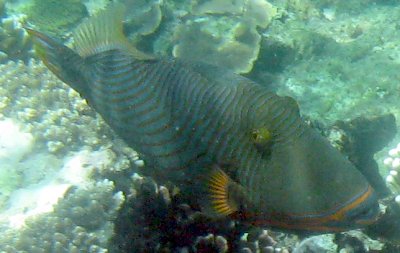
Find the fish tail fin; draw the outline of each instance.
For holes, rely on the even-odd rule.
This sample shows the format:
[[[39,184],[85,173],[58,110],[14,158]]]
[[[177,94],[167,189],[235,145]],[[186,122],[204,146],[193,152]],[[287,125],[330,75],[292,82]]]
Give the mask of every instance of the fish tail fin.
[[[60,42],[54,38],[45,34],[25,26],[25,29],[32,38],[34,44],[34,48],[37,55],[50,70],[61,80],[69,85],[80,93],[85,89],[84,78],[82,78],[82,69],[81,69],[84,64],[84,59],[71,49],[64,45]]]
[[[228,216],[238,212],[242,209],[245,203],[244,190],[241,186],[230,178],[218,165],[215,165],[210,168],[203,168],[200,173],[201,180],[199,181],[200,193],[200,204],[204,212],[213,216]]]
[[[101,11],[85,20],[77,27],[73,33],[75,51],[82,57],[85,57],[111,50],[121,50],[130,52],[135,58],[143,60],[153,58],[133,47],[128,40],[123,31],[123,26],[124,12],[125,8],[123,4],[119,3],[115,3],[110,5],[107,9]]]

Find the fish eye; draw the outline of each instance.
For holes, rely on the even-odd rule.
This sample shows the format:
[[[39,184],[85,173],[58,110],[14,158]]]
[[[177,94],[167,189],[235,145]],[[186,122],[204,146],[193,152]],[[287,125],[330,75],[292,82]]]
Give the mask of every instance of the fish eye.
[[[253,142],[256,144],[264,144],[268,143],[271,139],[271,133],[267,128],[263,127],[262,128],[254,129],[251,134]]]
[[[251,133],[253,141],[256,141],[258,136],[257,130],[253,130],[253,132]]]

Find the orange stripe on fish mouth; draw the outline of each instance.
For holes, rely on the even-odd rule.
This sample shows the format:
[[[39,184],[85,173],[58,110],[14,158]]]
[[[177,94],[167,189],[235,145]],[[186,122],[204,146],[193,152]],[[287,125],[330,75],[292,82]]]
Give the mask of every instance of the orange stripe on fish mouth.
[[[364,192],[348,201],[340,207],[335,207],[330,210],[316,214],[305,214],[301,215],[295,214],[288,214],[274,213],[263,215],[244,212],[242,216],[245,220],[249,220],[254,225],[262,226],[262,225],[275,227],[292,230],[300,230],[326,232],[338,232],[346,230],[352,227],[360,227],[372,224],[377,220],[378,215],[376,198],[372,187],[369,184]],[[366,210],[367,211],[371,210],[372,214],[364,213],[362,212]],[[362,211],[355,210],[360,207]],[[355,215],[350,212],[355,211]],[[364,219],[363,215],[367,215]],[[371,203],[366,203],[371,200]],[[375,203],[376,201],[376,205],[371,205]],[[367,205],[363,207],[364,203]]]

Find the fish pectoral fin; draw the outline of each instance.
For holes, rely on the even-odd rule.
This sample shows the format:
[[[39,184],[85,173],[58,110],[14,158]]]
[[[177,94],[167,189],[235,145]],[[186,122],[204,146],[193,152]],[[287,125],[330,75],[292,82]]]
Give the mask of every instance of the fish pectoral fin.
[[[201,183],[204,189],[201,195],[201,199],[200,203],[204,211],[209,214],[221,216],[227,216],[239,211],[243,203],[244,197],[244,191],[243,187],[231,179],[228,174],[223,171],[220,166],[215,165],[211,168],[207,169],[203,175],[203,180]]]

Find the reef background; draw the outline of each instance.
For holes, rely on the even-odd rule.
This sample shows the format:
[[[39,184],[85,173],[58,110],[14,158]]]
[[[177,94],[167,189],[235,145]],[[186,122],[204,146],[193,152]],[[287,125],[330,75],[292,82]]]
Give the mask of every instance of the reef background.
[[[349,0],[345,1],[329,0],[236,0],[121,0],[127,7],[125,30],[133,45],[146,52],[161,56],[187,58],[217,64],[244,75],[268,87],[279,94],[292,96],[298,101],[303,116],[355,162],[370,161],[378,166],[373,179],[387,178],[387,185],[392,193],[387,198],[387,213],[391,214],[382,228],[318,236],[302,236],[246,226],[226,220],[212,221],[203,215],[176,191],[174,186],[142,176],[147,166],[137,153],[124,145],[77,93],[61,82],[34,56],[30,39],[21,26],[27,23],[42,31],[61,38],[66,44],[72,44],[71,31],[82,20],[105,6],[110,1],[100,0],[12,0],[0,1],[0,252],[296,252],[400,252],[399,212],[400,193],[400,139],[396,132],[400,115],[399,93],[400,89],[400,4],[396,1]]]

